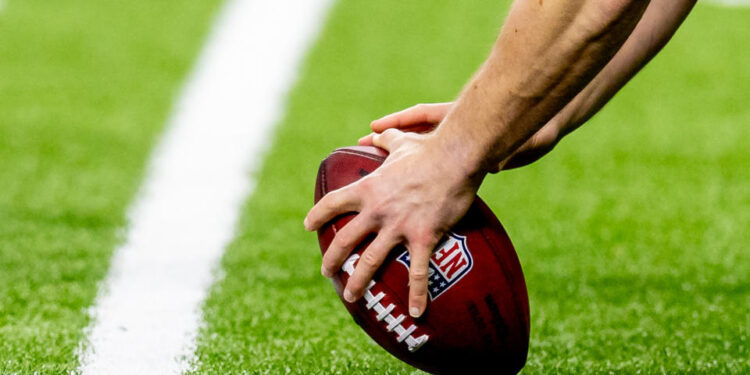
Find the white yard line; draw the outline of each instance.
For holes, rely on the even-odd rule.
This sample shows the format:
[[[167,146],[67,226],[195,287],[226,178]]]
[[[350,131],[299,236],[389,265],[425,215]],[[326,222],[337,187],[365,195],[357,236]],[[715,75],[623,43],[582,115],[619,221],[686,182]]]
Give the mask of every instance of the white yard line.
[[[193,357],[196,337],[201,321],[201,308],[224,248],[232,239],[243,202],[252,189],[253,181],[248,173],[257,168],[269,141],[272,126],[280,117],[286,92],[295,77],[296,69],[309,44],[316,35],[328,5],[329,0],[230,0],[223,10],[181,98],[177,104],[163,139],[153,155],[144,185],[130,212],[130,223],[125,243],[115,251],[110,272],[91,312],[93,321],[80,351],[80,369],[83,374],[174,374],[186,371]]]

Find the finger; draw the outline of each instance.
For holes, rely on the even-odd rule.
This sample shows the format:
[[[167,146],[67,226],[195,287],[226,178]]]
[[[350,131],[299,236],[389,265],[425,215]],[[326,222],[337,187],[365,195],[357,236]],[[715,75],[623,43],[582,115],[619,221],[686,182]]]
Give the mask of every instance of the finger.
[[[374,133],[371,133],[367,135],[362,137],[358,140],[358,144],[361,146],[373,146],[373,143],[372,139],[374,135]]]
[[[421,316],[426,308],[427,300],[429,269],[429,260],[434,246],[418,246],[410,246],[410,259],[409,277],[410,281],[409,298],[409,314],[415,318]]]
[[[420,133],[425,133],[430,131],[434,129],[434,123],[429,125],[417,125],[406,127],[399,129],[400,130],[409,132]],[[358,144],[361,146],[374,146],[373,139],[376,133],[371,133],[358,139]]]
[[[369,234],[376,228],[376,224],[369,216],[358,215],[337,232],[324,254],[321,267],[321,273],[325,276],[330,278],[336,273],[353,249]]]
[[[403,135],[402,131],[392,128],[386,130],[382,133],[378,134],[374,134],[372,139],[373,145],[384,149],[390,152],[397,146],[399,141]]]
[[[419,104],[397,112],[393,113],[371,122],[371,129],[378,133],[390,128],[400,128],[415,123],[423,123],[426,116],[424,105]]]
[[[355,185],[350,185],[336,190],[325,195],[308,213],[304,221],[305,230],[312,231],[316,230],[335,217],[344,213],[358,211],[360,207],[361,200],[358,193],[356,192]]]
[[[430,124],[434,125],[440,122],[446,115],[452,103],[435,103],[431,104],[419,104],[395,113],[390,114],[374,121],[371,124],[372,130],[378,133],[390,128],[404,129],[412,126]]]
[[[374,275],[389,253],[400,241],[397,237],[381,231],[376,238],[361,255],[353,273],[349,279],[345,288],[344,297],[348,302],[353,302],[362,297]]]

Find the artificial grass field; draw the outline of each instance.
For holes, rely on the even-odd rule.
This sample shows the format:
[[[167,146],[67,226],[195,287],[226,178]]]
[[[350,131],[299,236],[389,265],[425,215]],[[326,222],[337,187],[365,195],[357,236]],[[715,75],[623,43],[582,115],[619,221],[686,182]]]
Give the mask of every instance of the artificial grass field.
[[[480,193],[503,221],[515,243],[526,274],[531,306],[531,348],[525,373],[749,373],[750,297],[750,175],[750,110],[747,106],[750,83],[750,57],[745,50],[750,11],[699,5],[670,46],[592,122],[565,140],[551,155],[532,166],[488,178]],[[223,278],[216,284],[205,307],[206,323],[200,337],[195,373],[399,374],[416,372],[381,350],[355,325],[335,295],[329,281],[319,275],[320,257],[315,235],[302,231],[302,219],[312,203],[313,186],[319,161],[334,148],[355,143],[372,119],[415,103],[450,100],[486,56],[504,16],[507,3],[473,2],[343,1],[336,5],[289,98],[288,110],[259,177],[258,188],[248,202],[238,236],[223,258]]]
[[[0,374],[27,373],[59,374],[74,371],[79,364],[75,353],[89,320],[87,310],[96,296],[98,283],[105,275],[113,248],[122,240],[126,209],[138,189],[148,154],[166,120],[174,95],[178,93],[203,39],[219,1],[156,1],[4,0],[0,18]]]
[[[750,326],[750,146],[750,56],[746,50],[750,10],[699,4],[667,49],[594,120],[562,142],[549,156],[529,167],[489,177],[480,193],[500,217],[516,246],[525,271],[531,303],[531,347],[525,373],[750,373]],[[137,191],[147,159],[220,1],[7,0],[0,14],[0,360],[0,373],[69,373],[77,368],[76,351],[88,321],[87,311],[106,272],[112,250],[121,241],[127,208]],[[382,1],[338,1],[303,67],[258,180],[257,189],[248,200],[236,238],[223,257],[222,271],[204,308],[206,321],[200,335],[193,373],[403,374],[416,372],[379,348],[354,324],[320,270],[320,257],[315,235],[303,231],[302,219],[312,204],[313,185],[319,161],[334,148],[355,143],[374,118],[416,103],[451,100],[486,56],[502,22],[508,2]]]

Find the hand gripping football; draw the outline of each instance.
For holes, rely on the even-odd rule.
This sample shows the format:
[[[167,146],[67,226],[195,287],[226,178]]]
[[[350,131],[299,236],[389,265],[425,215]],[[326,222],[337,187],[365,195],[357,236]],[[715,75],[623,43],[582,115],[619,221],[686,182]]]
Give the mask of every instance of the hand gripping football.
[[[394,249],[376,274],[363,298],[354,303],[347,303],[342,296],[343,289],[367,243],[356,248],[333,279],[336,291],[355,321],[380,345],[396,357],[422,370],[440,374],[516,374],[526,362],[529,336],[529,314],[527,293],[523,274],[516,254],[508,236],[491,210],[478,197],[467,213],[434,250],[429,267],[429,304],[422,317],[415,319],[408,315],[408,280],[409,254],[402,245]],[[321,163],[316,182],[315,203],[327,193],[349,184],[367,175],[380,166],[387,156],[386,152],[378,148],[357,146],[337,149]],[[320,248],[324,253],[336,232],[354,217],[356,213],[338,216],[318,231]]]

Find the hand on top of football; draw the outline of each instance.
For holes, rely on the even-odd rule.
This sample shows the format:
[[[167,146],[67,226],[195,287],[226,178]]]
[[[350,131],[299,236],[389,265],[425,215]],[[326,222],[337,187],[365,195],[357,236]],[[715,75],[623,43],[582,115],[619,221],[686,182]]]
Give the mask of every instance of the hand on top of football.
[[[407,132],[425,133],[431,131],[441,123],[454,103],[450,102],[440,103],[418,104],[398,112],[393,113],[371,122],[371,128],[373,132],[359,139],[359,144],[363,146],[372,146],[374,135],[391,128],[397,129]],[[551,151],[563,136],[573,130],[579,124],[570,124],[560,121],[565,116],[556,116],[538,131],[513,153],[499,164],[496,171],[521,167],[532,163]]]
[[[367,246],[345,288],[344,297],[348,302],[354,302],[362,296],[374,274],[392,249],[402,242],[409,251],[411,259],[410,271],[409,314],[418,318],[424,311],[427,304],[428,270],[429,259],[434,248],[445,233],[466,213],[474,199],[481,180],[467,176],[458,159],[447,150],[437,144],[429,134],[405,133],[395,128],[371,136],[372,144],[388,151],[389,155],[383,164],[371,174],[351,184],[327,194],[309,211],[304,223],[307,230],[316,230],[338,215],[349,212],[358,212],[357,216],[338,232],[324,255],[321,272],[330,278],[337,272],[352,250],[371,233],[376,233],[375,239]]]

